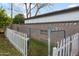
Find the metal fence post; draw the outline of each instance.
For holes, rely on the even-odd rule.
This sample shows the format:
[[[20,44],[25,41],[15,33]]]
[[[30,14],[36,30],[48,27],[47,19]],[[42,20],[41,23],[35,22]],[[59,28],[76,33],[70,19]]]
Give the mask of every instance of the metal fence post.
[[[24,56],[27,56],[27,43],[28,41],[27,34],[25,34],[24,46],[24,51],[25,49],[24,53],[25,51]]]
[[[78,56],[79,54],[79,32],[78,34]]]
[[[25,35],[24,46],[24,57],[26,54],[26,33]]]
[[[50,56],[50,39],[51,29],[49,27],[48,32],[48,56]]]

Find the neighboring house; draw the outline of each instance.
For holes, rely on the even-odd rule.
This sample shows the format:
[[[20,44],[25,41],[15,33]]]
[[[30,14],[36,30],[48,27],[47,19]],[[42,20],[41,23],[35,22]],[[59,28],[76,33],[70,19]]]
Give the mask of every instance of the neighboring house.
[[[32,37],[37,39],[44,40],[48,40],[48,38],[47,31],[50,26],[50,24],[52,29],[56,29],[56,28],[60,30],[64,30],[66,33],[65,32],[66,35],[65,36],[69,36],[74,34],[78,32],[79,32],[79,6],[75,6],[77,7],[68,8],[63,10],[56,11],[49,13],[45,14],[32,17],[25,20],[25,24],[29,27],[26,28],[31,28],[31,33]],[[53,42],[59,41],[65,37],[63,36],[65,34],[62,32],[52,32],[51,35],[52,42]]]
[[[20,28],[19,31],[23,31],[25,33],[30,32],[27,30],[31,29],[31,37],[32,37],[39,40],[48,40],[48,32],[47,31],[50,26],[51,26],[52,29],[57,30],[55,29],[62,30],[63,30],[67,33],[65,33],[66,38],[68,36],[70,36],[78,32],[79,32],[79,6],[75,7],[62,10],[56,11],[49,13],[41,15],[36,16],[26,19],[25,20],[25,25],[22,26],[22,25],[18,27]],[[59,32],[60,31],[56,32],[51,32],[51,37],[52,43],[56,43],[54,42],[59,41],[64,38],[64,34],[63,31]]]

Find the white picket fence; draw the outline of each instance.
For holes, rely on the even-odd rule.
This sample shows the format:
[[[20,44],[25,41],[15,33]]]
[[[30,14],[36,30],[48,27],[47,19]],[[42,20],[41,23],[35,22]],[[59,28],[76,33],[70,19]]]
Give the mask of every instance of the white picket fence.
[[[53,49],[52,55],[55,56],[74,56],[78,55],[78,47],[79,41],[78,43],[79,39],[79,33],[77,33],[73,35],[70,37],[65,38],[67,39],[62,40],[59,42],[57,42],[57,47],[53,47],[52,49]]]
[[[28,35],[20,32],[14,31],[16,30],[12,30],[8,28],[7,27],[5,34],[5,35],[8,39],[15,47],[15,49],[16,47],[18,51],[19,50],[23,55],[27,55],[27,41],[30,39],[26,36]]]

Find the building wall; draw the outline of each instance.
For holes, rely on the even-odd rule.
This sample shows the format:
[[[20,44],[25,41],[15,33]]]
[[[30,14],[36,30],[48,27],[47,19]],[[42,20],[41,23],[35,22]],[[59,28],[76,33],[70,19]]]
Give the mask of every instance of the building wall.
[[[29,24],[27,25],[29,29],[30,27],[31,29],[31,33],[32,37],[40,40],[48,40],[48,36],[46,32],[46,30],[48,30],[50,24],[52,25],[50,26],[54,29],[57,29],[55,28],[62,30],[64,30],[66,33],[65,37],[66,36],[68,36],[73,35],[78,32],[79,32],[79,22],[78,24],[79,20],[79,10],[77,10],[79,9],[75,10],[64,12],[61,13],[48,16],[35,18],[31,19],[25,21],[25,24]],[[53,43],[57,41],[59,41],[64,38],[64,33],[62,32],[51,32],[51,40]],[[46,24],[47,23],[49,24]]]
[[[25,20],[25,24],[28,23],[28,24],[35,23],[44,23],[53,22],[57,22],[70,21],[79,21],[79,10],[73,10],[73,11],[61,13],[59,14],[53,15],[42,17],[35,18],[33,19]]]
[[[51,24],[52,29],[56,29],[54,28],[56,27],[61,30],[63,30],[66,32],[66,36],[65,34],[66,37],[72,35],[73,35],[78,32],[79,32],[79,23],[78,22],[76,23],[56,23],[52,24],[54,23],[47,24],[36,24],[28,25],[29,28],[31,28],[31,36],[36,39],[41,40],[48,40],[48,36],[47,31],[49,27],[50,24]],[[51,32],[51,39],[53,43],[57,41],[59,41],[64,38],[64,34],[63,31],[59,32]]]

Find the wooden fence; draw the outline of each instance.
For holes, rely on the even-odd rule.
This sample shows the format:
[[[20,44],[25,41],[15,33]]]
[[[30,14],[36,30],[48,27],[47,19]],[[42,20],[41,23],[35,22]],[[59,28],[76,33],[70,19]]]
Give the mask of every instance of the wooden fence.
[[[53,56],[74,56],[78,55],[78,50],[79,38],[79,33],[77,33],[73,35],[68,37],[67,38],[62,40],[59,42],[57,42],[57,47],[52,47],[53,52],[52,53]]]

